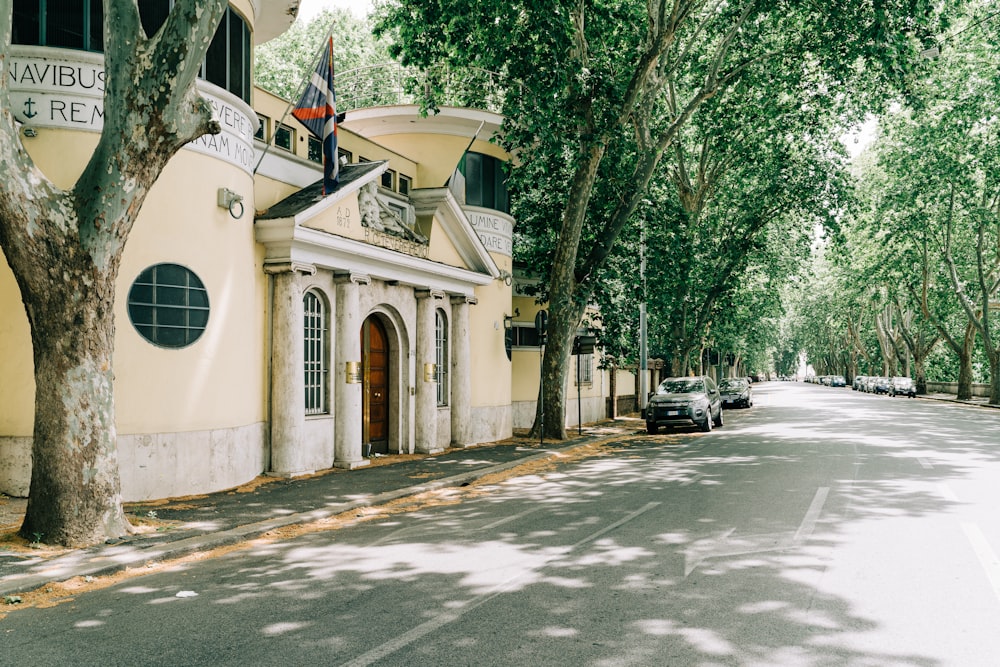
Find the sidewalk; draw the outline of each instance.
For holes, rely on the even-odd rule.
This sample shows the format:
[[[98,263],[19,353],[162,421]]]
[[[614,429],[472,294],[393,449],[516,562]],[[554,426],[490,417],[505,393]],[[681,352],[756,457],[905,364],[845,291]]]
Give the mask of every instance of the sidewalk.
[[[126,504],[126,512],[135,523],[147,521],[161,526],[156,532],[134,535],[115,543],[64,551],[55,555],[0,549],[0,596],[37,589],[45,584],[77,577],[106,575],[151,562],[158,562],[249,540],[281,527],[310,523],[354,509],[374,506],[435,489],[464,486],[487,475],[502,472],[519,465],[547,459],[572,448],[645,432],[643,422],[635,416],[586,425],[581,436],[574,427],[566,441],[547,441],[543,444],[523,437],[461,449],[451,449],[436,455],[391,455],[374,459],[371,465],[349,471],[337,469],[302,478],[289,479],[261,477],[240,488],[211,494],[152,502]],[[2,498],[0,508],[0,526],[20,525],[25,500]]]
[[[1000,408],[1000,405],[989,403],[988,397],[973,397],[968,400],[959,400],[956,395],[952,394],[934,393],[917,397],[925,399],[951,402],[961,404],[971,405],[988,408]]]

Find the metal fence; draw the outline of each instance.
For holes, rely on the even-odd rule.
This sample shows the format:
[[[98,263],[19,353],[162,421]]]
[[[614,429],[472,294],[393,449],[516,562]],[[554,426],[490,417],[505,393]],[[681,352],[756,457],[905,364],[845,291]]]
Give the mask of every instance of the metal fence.
[[[404,67],[396,63],[362,67],[338,73],[336,81],[337,103],[338,113],[356,109],[400,105],[416,105],[429,110],[443,106],[450,106],[483,110],[501,114],[506,90],[498,73],[475,68],[454,69],[445,67],[423,70]]]

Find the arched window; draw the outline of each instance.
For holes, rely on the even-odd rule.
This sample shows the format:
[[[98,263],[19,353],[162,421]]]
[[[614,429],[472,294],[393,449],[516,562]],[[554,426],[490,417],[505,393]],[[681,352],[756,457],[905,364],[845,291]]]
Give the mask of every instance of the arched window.
[[[103,52],[103,0],[14,0],[12,42],[16,44],[46,46],[99,52]],[[225,89],[247,102],[251,99],[251,33],[246,21],[232,7],[227,7],[202,65],[200,77]],[[174,0],[142,0],[139,4],[140,18],[147,35],[152,35],[164,24]]]
[[[440,309],[436,311],[436,333],[435,337],[437,378],[437,406],[448,406],[449,390],[448,369],[449,365],[448,334],[446,314]]]
[[[323,298],[311,289],[305,293],[303,298],[304,320],[304,375],[305,411],[306,415],[328,414],[327,388],[328,364],[328,330],[325,304]]]

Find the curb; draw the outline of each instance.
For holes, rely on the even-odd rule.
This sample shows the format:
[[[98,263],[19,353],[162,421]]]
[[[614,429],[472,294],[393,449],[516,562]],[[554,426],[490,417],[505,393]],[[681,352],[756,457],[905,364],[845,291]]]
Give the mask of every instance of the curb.
[[[198,552],[246,542],[278,528],[315,522],[350,510],[379,505],[395,500],[439,489],[463,486],[491,474],[499,473],[524,464],[553,457],[566,450],[600,438],[589,437],[564,443],[558,449],[428,482],[381,493],[365,499],[335,504],[323,508],[256,522],[223,530],[144,547],[136,544],[101,546],[77,551],[29,566],[42,568],[34,572],[0,577],[0,596],[29,592],[53,582],[59,582],[80,576],[103,576],[117,573],[146,562],[173,560]]]
[[[930,401],[947,402],[974,407],[993,409],[1000,409],[1000,404],[994,404],[987,402],[954,398],[947,396],[918,395],[916,398]]]

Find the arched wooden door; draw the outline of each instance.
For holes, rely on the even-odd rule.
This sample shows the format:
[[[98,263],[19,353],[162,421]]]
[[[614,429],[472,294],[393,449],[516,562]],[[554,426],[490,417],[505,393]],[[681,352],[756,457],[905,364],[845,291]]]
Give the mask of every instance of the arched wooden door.
[[[387,333],[381,322],[375,317],[369,317],[364,322],[361,331],[363,382],[363,397],[362,401],[363,421],[363,444],[371,443],[371,453],[388,453],[389,416],[389,350]]]

